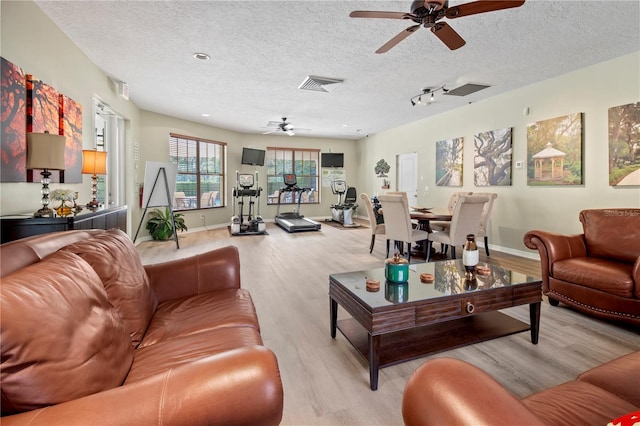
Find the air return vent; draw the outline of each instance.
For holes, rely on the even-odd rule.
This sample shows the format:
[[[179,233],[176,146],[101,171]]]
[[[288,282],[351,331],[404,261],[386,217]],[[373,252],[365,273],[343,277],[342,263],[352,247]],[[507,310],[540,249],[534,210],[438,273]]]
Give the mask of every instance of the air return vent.
[[[466,96],[492,86],[489,85],[468,83],[451,90],[444,94],[452,96]]]
[[[305,90],[321,92],[331,92],[343,83],[344,80],[323,77],[311,76],[307,76],[307,77],[298,88],[302,90]]]

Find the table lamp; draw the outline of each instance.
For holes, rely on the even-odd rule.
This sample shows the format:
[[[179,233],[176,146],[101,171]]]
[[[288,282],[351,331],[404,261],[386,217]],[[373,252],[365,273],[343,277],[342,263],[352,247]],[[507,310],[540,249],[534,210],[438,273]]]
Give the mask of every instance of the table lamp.
[[[64,136],[45,133],[27,133],[27,169],[41,169],[42,196],[41,203],[43,207],[34,213],[34,217],[53,217],[53,210],[48,207],[49,203],[49,186],[51,174],[49,170],[65,170],[65,145],[66,139]]]
[[[90,202],[86,204],[86,207],[90,209],[96,209],[100,206],[97,200],[97,184],[98,174],[106,174],[106,164],[107,152],[94,150],[83,150],[83,162],[82,173],[92,175],[92,198]]]

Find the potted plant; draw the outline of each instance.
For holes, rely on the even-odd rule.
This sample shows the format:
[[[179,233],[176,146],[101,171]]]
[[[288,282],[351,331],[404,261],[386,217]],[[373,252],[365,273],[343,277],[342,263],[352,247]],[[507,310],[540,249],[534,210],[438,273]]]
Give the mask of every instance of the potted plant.
[[[174,230],[174,225],[171,219],[171,213],[169,208],[165,207],[164,211],[157,209],[152,210],[149,214],[149,219],[147,223],[146,228],[154,240],[168,240],[173,236]],[[180,231],[186,231],[187,227],[183,218],[183,214],[179,213],[174,213],[173,216],[175,223],[175,228]]]

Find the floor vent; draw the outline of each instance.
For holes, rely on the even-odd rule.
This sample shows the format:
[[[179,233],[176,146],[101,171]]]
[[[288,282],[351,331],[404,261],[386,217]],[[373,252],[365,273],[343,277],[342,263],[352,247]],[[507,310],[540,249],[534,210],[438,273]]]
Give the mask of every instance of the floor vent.
[[[488,85],[468,83],[458,87],[454,89],[450,89],[445,95],[458,96],[465,96],[487,88],[492,86]]]
[[[321,92],[331,92],[343,83],[344,80],[338,79],[329,78],[313,76],[307,76],[306,78],[298,88],[301,90],[305,90]]]

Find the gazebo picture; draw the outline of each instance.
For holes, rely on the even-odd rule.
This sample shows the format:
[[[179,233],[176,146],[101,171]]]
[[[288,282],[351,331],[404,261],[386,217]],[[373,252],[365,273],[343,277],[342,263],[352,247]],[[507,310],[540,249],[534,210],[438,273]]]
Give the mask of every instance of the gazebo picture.
[[[609,184],[612,186],[635,186],[640,185],[640,102],[609,108],[608,114],[609,134]]]
[[[436,142],[436,186],[463,186],[463,137],[440,141]]]
[[[527,169],[528,185],[533,186],[566,185],[581,185],[583,181],[583,172],[582,168],[583,154],[582,112],[569,115],[532,123],[527,126],[527,152],[528,164]]]

